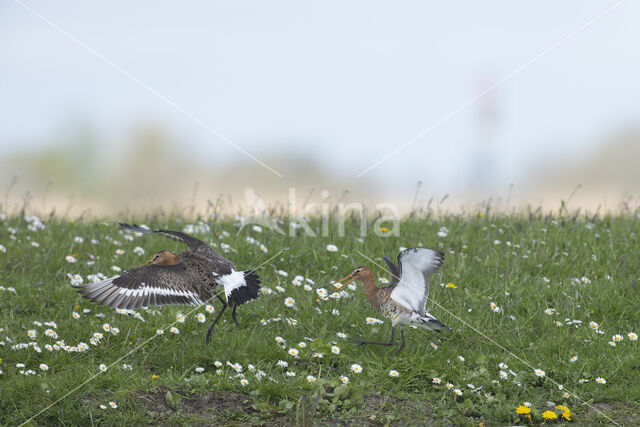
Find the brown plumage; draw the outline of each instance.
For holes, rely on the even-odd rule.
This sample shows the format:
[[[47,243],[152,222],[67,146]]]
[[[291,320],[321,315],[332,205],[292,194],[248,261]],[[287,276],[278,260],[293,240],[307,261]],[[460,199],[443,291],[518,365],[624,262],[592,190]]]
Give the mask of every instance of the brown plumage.
[[[236,307],[258,297],[260,280],[254,270],[236,271],[236,266],[205,243],[194,237],[178,231],[168,230],[151,230],[134,225],[120,224],[123,229],[133,232],[146,233],[156,233],[179,241],[188,245],[188,249],[178,255],[166,250],[156,253],[150,262],[126,272],[121,275],[96,283],[77,287],[82,296],[99,304],[115,308],[130,309],[168,304],[201,305],[208,301],[215,295],[224,304],[222,309],[210,327],[207,334],[207,342],[209,342],[213,327],[229,304],[233,309],[232,316],[235,323],[239,326],[236,316]],[[224,287],[226,301],[215,292],[217,287]]]
[[[394,344],[395,327],[400,325],[401,335],[401,346],[391,354],[395,355],[405,347],[403,326],[409,324],[434,331],[451,330],[447,326],[428,313],[426,306],[429,290],[429,277],[439,269],[445,256],[440,252],[421,248],[412,248],[402,251],[398,256],[398,265],[394,264],[389,258],[384,257],[391,274],[391,284],[385,287],[377,287],[373,274],[369,267],[365,266],[358,267],[349,275],[340,281],[343,286],[354,281],[363,281],[365,296],[372,306],[385,317],[389,318],[392,323],[391,337],[389,342],[376,342],[360,340],[351,340],[360,344],[373,344],[390,346]]]

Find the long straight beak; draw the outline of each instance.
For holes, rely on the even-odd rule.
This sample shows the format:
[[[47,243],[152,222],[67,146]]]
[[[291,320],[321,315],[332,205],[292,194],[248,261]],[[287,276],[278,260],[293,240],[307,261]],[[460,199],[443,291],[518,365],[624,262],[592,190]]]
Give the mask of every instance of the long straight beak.
[[[335,287],[338,289],[340,289],[345,286],[351,283],[355,280],[351,274],[336,282],[341,284],[342,285]]]

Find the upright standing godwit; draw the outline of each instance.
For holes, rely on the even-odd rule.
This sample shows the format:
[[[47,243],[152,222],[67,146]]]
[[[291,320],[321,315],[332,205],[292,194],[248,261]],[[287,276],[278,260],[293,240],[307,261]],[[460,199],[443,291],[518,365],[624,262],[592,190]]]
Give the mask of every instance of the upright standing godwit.
[[[188,249],[177,255],[167,250],[156,253],[148,263],[106,280],[83,286],[75,286],[83,296],[99,304],[115,308],[129,309],[167,304],[200,305],[211,299],[214,294],[224,305],[208,330],[205,343],[209,343],[213,328],[228,305],[232,307],[232,317],[237,326],[236,310],[238,306],[258,297],[260,281],[258,276],[253,270],[236,271],[236,266],[205,243],[194,237],[178,231],[168,230],[152,230],[137,226],[120,223],[121,228],[132,232],[149,233],[157,233],[189,245]],[[218,286],[224,288],[226,301],[215,291]]]
[[[449,330],[451,329],[427,312],[426,303],[429,292],[429,277],[441,267],[445,255],[437,251],[421,248],[411,248],[403,251],[398,256],[398,267],[389,258],[384,257],[391,274],[391,285],[384,287],[376,287],[374,276],[369,267],[365,266],[358,267],[349,275],[340,281],[344,286],[354,281],[360,281],[364,283],[365,295],[374,308],[384,316],[390,319],[392,323],[391,336],[389,342],[377,342],[361,340],[350,340],[361,344],[372,344],[390,346],[394,345],[394,335],[396,326],[400,326],[402,344],[389,357],[400,352],[405,347],[405,340],[403,326],[409,324],[434,331]]]

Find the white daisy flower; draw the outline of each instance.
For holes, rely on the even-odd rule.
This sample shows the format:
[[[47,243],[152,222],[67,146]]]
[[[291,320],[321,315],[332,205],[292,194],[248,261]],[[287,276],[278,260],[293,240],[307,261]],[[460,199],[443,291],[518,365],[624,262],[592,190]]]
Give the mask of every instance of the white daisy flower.
[[[340,381],[344,384],[348,384],[350,381],[348,377],[346,376],[342,376],[341,378],[340,376]]]
[[[536,376],[540,377],[544,377],[545,375],[545,371],[544,371],[540,369],[535,369],[534,372]]]
[[[65,260],[69,263],[76,263],[77,261],[77,260],[74,256],[70,255],[69,255],[65,257]]]
[[[47,371],[49,370],[49,366],[46,364],[45,363],[41,363],[39,366],[42,371]]]
[[[339,354],[340,352],[340,348],[334,345],[334,346],[331,347],[331,352],[334,354]]]
[[[108,368],[106,364],[105,365],[104,363],[99,365],[99,370],[102,372],[106,372]]]
[[[357,364],[352,364],[350,368],[351,368],[351,371],[357,374],[361,373],[363,369],[361,365]]]
[[[595,381],[599,384],[606,384],[606,380],[605,379],[601,377],[597,377]]]
[[[338,247],[336,245],[330,244],[326,246],[327,251],[332,252],[336,252],[338,251]]]
[[[316,379],[317,378],[311,375],[308,375],[306,378],[307,382],[310,383],[315,383]]]

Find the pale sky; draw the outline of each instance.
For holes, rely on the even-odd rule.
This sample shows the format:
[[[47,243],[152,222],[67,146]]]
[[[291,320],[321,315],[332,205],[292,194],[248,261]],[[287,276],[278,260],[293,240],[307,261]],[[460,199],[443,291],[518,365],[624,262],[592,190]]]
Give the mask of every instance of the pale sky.
[[[117,1],[105,2],[24,0],[24,4],[253,155],[264,159],[288,151],[307,153],[328,169],[354,176],[433,125],[439,125],[366,174],[371,179],[408,185],[417,181],[462,184],[464,174],[479,157],[477,148],[490,126],[493,144],[488,156],[500,182],[516,181],[535,165],[558,158],[581,156],[591,151],[610,133],[640,122],[640,2],[626,1],[567,40],[561,41],[617,3],[613,1],[386,1],[239,1],[217,2]],[[160,124],[187,149],[194,161],[215,163],[241,159],[243,154],[12,0],[3,0],[0,7],[0,157],[54,143],[53,136],[74,120],[90,123],[115,147],[141,122]],[[439,122],[488,86],[510,75],[493,93]],[[477,117],[481,105],[491,105],[499,112],[496,123],[483,127]],[[526,67],[520,68],[557,43],[556,47]]]

